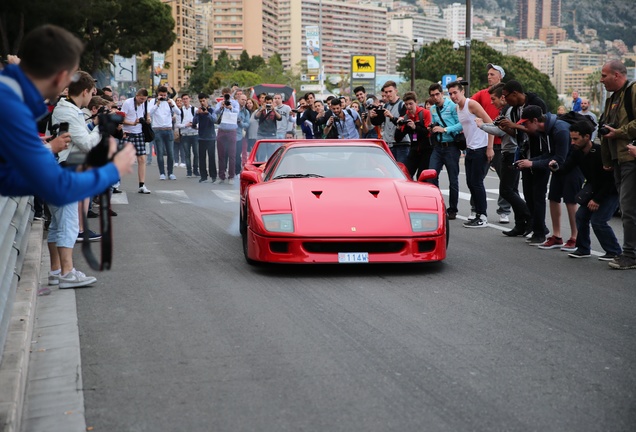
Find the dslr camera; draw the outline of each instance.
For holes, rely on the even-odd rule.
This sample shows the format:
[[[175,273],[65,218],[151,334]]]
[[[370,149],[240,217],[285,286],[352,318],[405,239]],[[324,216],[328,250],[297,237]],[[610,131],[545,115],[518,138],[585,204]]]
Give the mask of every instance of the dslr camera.
[[[231,105],[230,96],[231,95],[227,93],[225,94],[224,95],[224,105],[229,106]]]
[[[407,124],[409,120],[410,119],[404,118],[398,118],[396,123],[397,123],[398,126]]]
[[[618,125],[610,123],[611,124],[602,124],[599,126],[598,135],[600,136],[604,136],[611,132],[610,131],[607,126],[608,126],[615,129],[619,126]]]
[[[498,115],[493,121],[493,125],[498,126],[505,118],[506,117],[502,115]]]

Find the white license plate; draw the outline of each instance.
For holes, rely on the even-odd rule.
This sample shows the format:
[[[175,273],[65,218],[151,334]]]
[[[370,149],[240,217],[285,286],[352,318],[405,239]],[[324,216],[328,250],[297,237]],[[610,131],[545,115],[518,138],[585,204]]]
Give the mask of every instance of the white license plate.
[[[369,263],[369,257],[367,252],[355,252],[353,253],[338,253],[338,263]]]

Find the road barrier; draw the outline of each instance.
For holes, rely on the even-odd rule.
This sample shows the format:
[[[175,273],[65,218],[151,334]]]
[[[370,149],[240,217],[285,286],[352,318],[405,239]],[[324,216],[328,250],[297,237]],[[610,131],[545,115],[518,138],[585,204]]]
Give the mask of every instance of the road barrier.
[[[8,331],[10,318],[16,291],[26,253],[33,212],[33,197],[27,197],[17,198],[0,196],[0,357],[1,359]]]

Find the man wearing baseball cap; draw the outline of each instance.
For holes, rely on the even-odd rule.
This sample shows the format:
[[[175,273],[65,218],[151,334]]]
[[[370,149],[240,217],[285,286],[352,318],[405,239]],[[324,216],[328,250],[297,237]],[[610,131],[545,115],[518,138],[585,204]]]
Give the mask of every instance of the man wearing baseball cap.
[[[492,102],[489,90],[493,86],[501,82],[505,75],[504,69],[500,66],[489,63],[487,66],[487,74],[488,88],[483,89],[474,94],[471,99],[479,103],[484,109],[491,119],[495,119],[500,115],[499,110]],[[501,152],[501,138],[495,135],[494,140],[494,156],[491,162],[491,166],[495,168],[497,175],[501,178],[502,157]],[[500,195],[498,198],[498,206],[497,213],[499,216],[499,222],[505,224],[509,223],[509,216],[511,212],[511,205]]]

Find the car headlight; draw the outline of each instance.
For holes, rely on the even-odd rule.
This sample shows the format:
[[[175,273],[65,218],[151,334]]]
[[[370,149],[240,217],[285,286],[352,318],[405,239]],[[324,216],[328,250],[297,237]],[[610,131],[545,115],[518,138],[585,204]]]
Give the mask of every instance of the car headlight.
[[[437,230],[438,226],[438,214],[434,213],[428,213],[413,212],[409,213],[412,231],[417,232],[431,232]]]
[[[286,232],[290,233],[294,232],[294,227],[292,214],[271,214],[267,215],[263,215],[262,217],[265,229],[270,232]]]

